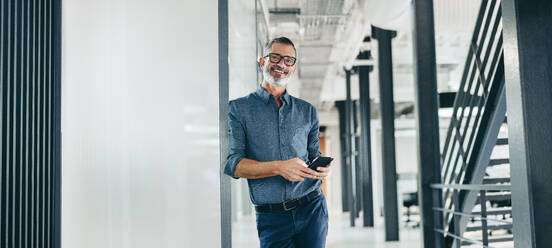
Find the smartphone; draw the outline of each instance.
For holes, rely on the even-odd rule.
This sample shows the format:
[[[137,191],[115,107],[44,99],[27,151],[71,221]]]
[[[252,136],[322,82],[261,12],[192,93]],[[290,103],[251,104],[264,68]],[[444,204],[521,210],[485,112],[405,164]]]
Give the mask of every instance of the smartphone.
[[[334,159],[330,157],[324,157],[320,156],[318,157],[317,157],[311,161],[308,168],[313,169],[311,170],[316,170],[317,167],[325,167]]]

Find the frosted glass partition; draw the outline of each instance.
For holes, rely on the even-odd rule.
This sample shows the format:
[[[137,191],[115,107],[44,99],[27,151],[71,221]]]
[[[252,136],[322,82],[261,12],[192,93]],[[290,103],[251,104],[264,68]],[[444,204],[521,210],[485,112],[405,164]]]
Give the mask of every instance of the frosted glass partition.
[[[260,82],[260,78],[257,77],[257,49],[263,50],[257,47],[256,22],[256,12],[255,1],[249,0],[235,0],[228,3],[229,21],[229,86],[229,98],[234,99],[248,94],[255,90],[257,86]]]
[[[219,157],[218,96],[218,44],[217,1],[180,1],[112,0],[108,1],[68,0],[63,2],[63,40],[62,127],[63,139],[62,246],[68,248],[117,248],[220,247]]]
[[[229,24],[229,98],[233,99],[247,95],[255,90],[260,81],[257,77],[257,51],[256,10],[255,1],[249,0],[234,0],[228,2]],[[236,180],[232,179],[231,188],[232,186],[232,239],[233,247],[250,247],[251,239],[255,240],[257,236],[256,228],[246,180],[242,179]],[[252,243],[258,243],[256,240]]]

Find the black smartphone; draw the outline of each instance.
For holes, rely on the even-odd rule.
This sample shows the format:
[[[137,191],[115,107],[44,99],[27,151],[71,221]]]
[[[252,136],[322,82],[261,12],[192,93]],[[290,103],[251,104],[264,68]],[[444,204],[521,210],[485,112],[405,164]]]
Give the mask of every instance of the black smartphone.
[[[325,157],[319,156],[311,161],[308,168],[313,169],[311,170],[316,170],[317,167],[325,167],[334,159],[330,157]]]

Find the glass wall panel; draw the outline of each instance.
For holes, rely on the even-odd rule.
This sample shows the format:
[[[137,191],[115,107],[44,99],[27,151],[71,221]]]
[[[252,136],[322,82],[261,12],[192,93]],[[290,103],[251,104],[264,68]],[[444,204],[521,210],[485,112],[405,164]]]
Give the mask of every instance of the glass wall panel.
[[[220,247],[219,157],[218,82],[218,44],[217,1],[186,1],[106,0],[100,1],[72,0],[63,2],[63,75],[62,144],[63,163],[62,226],[63,247],[95,248],[178,247]]]
[[[229,76],[230,80],[229,85],[229,97],[231,100],[249,94],[256,88],[260,81],[257,75],[257,50],[262,48],[257,48],[256,19],[255,12],[256,10],[255,1],[247,0],[237,0],[235,1],[229,1],[228,5],[229,9],[229,57],[230,71]]]
[[[229,96],[230,100],[247,95],[255,90],[260,81],[260,75],[257,74],[257,56],[262,52],[262,48],[257,40],[256,7],[255,1],[247,0],[228,1],[229,13]],[[254,211],[249,198],[249,193],[246,179],[232,179],[232,235],[233,247],[251,247],[252,244],[258,245]]]

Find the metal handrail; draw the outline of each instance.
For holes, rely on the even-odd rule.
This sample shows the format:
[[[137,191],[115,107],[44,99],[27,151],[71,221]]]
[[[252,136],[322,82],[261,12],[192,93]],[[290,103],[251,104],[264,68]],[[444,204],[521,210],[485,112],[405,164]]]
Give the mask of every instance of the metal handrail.
[[[432,184],[429,186],[433,189],[445,189],[466,190],[483,190],[488,191],[492,190],[505,191],[511,191],[511,185],[509,184],[456,184]]]
[[[457,126],[453,128],[455,129],[454,140],[459,144],[459,148],[458,148],[460,152],[456,153],[456,157],[451,167],[449,162],[452,161],[452,155],[450,156],[448,166],[444,168],[452,168],[450,173],[445,175],[444,181],[448,183],[454,182],[458,183],[463,171],[466,169],[468,162],[468,153],[469,157],[473,157],[472,146],[473,139],[475,135],[476,131],[478,131],[479,118],[481,117],[482,107],[486,107],[486,103],[482,101],[485,98],[481,98],[477,106],[477,112],[474,123],[474,127],[472,127],[471,134],[469,138],[468,146],[465,152],[463,149],[464,141],[466,136],[468,132],[469,122],[471,118],[472,112],[475,106],[473,101],[470,101],[469,105],[470,107],[469,115],[470,116],[466,117],[467,121],[466,125],[464,126],[463,135],[461,134],[459,129],[461,128],[458,123],[462,121],[462,117],[457,120],[453,117],[451,126]],[[462,156],[462,161],[460,170],[461,171],[457,172],[458,159]],[[495,60],[493,64],[496,64]],[[452,148],[454,150],[454,144]],[[474,98],[470,98],[473,100]]]
[[[477,108],[477,113],[473,124],[479,123],[479,118],[481,117],[482,107],[486,107],[488,97],[483,97],[479,98],[473,97],[465,98],[466,92],[460,89],[459,94],[463,99],[462,104],[455,106],[455,109],[462,109],[458,119],[453,115],[451,119],[451,124],[449,128],[451,131],[447,136],[452,136],[452,130],[455,131],[454,136],[455,142],[454,142],[447,158],[446,154],[447,150],[444,150],[445,156],[448,160],[445,166],[445,181],[449,183],[460,177],[454,177],[454,172],[458,163],[458,159],[462,156],[462,165],[461,172],[464,170],[468,162],[468,152],[470,152],[473,144],[473,139],[477,130],[478,125],[474,126],[471,131],[468,144],[466,151],[462,150],[468,130],[474,108]],[[496,50],[491,63],[491,69],[495,69],[490,71],[486,81],[481,81],[474,78],[475,71],[483,71],[487,69],[488,60],[491,53],[492,45],[487,45],[484,55],[483,63],[483,67],[477,67],[475,62],[471,69],[471,73],[468,85],[468,93],[472,88],[472,82],[476,81],[474,93],[478,93],[481,87],[484,93],[491,84],[490,79],[494,78],[496,69],[496,65],[501,54],[501,49]],[[478,58],[483,46],[477,46],[480,48],[474,49],[476,45],[472,43],[470,51],[477,54]],[[492,32],[496,33],[500,19],[498,13]],[[456,143],[460,144],[458,148],[460,152],[457,152],[454,161],[451,165],[454,150]],[[502,47],[501,31],[498,36],[497,47]],[[489,36],[489,43],[494,43],[495,35]],[[465,116],[466,122],[462,131],[460,131],[462,122]],[[468,115],[464,115],[465,109],[469,109]],[[475,105],[477,98],[480,101]],[[471,158],[474,153],[469,153]],[[450,173],[447,173],[451,167]]]
[[[473,244],[480,245],[485,248],[496,248],[484,244],[482,241],[478,240],[471,239],[463,237],[447,231],[435,228],[434,227],[434,231],[441,233],[446,236],[449,236],[453,238],[461,241],[465,241]]]
[[[472,41],[477,39],[478,35],[479,37],[480,28],[477,27],[480,27],[484,17],[484,11],[480,11],[476,20],[476,22],[473,36],[472,37]],[[452,131],[451,126],[449,126],[445,142],[444,151],[447,151],[450,139],[450,135]],[[460,81],[460,85],[459,89],[463,89],[465,84],[468,71],[469,70],[464,70],[462,77]],[[469,52],[465,63],[464,68],[468,68],[470,65],[472,59],[473,53]],[[457,95],[457,96],[454,101],[454,106],[457,106],[462,97]],[[482,6],[486,6],[488,1],[489,0],[482,0],[481,5]],[[458,108],[454,108],[452,116],[456,116]],[[445,160],[446,152],[445,154],[444,152],[441,156],[443,163]]]
[[[507,224],[513,224],[513,221],[504,220],[493,218],[485,217],[479,216],[481,215],[466,213],[462,212],[458,212],[451,210],[445,209],[443,208],[433,207],[433,210],[442,212],[446,212],[457,215],[474,218],[478,218],[475,220],[485,220]]]
[[[458,208],[461,201],[455,190],[466,186],[459,183],[466,181],[466,171],[474,163],[480,148],[474,143],[475,137],[485,130],[483,123],[482,112],[493,106],[488,104],[490,92],[494,87],[502,56],[502,32],[499,28],[501,17],[500,4],[499,0],[483,0],[477,20],[460,86],[455,101],[453,112],[441,157],[443,165],[443,171],[442,175],[444,184],[435,184],[431,186],[443,190],[443,204],[446,209]],[[455,219],[448,212],[444,212],[445,228]],[[506,185],[491,190],[510,190]],[[482,188],[474,185],[468,190],[481,190]],[[474,113],[474,108],[478,108],[472,123],[472,117]],[[468,110],[467,116],[463,114]],[[492,31],[488,33],[490,26]],[[480,59],[483,52],[483,60]],[[483,95],[478,97],[481,91]]]
[[[453,119],[457,125],[457,123],[462,121],[462,118],[466,117],[466,126],[465,124],[462,132],[463,136],[461,134],[459,130],[460,129],[459,125],[456,129],[455,137],[460,136],[460,141],[457,142],[463,146],[465,140],[465,136],[468,132],[469,125],[472,115],[474,109],[477,108],[477,112],[475,115],[474,124],[479,123],[481,116],[482,111],[487,107],[488,97],[483,97],[479,98],[474,97],[470,97],[469,104],[469,112],[467,116],[461,114],[459,120]],[[465,170],[466,167],[469,163],[468,158],[470,159],[474,157],[472,152],[473,150],[473,141],[478,130],[477,131],[478,126],[475,126],[470,134],[467,145],[467,153],[457,153],[454,164],[452,165],[456,165],[461,155],[464,160],[462,162],[461,172]],[[495,68],[501,54],[501,50],[497,49],[493,57],[490,68]],[[479,86],[482,84],[482,89],[485,90],[490,86],[490,81],[483,81],[482,83],[478,83],[475,90],[476,92],[479,90]],[[490,47],[485,53],[484,63],[487,64],[487,61],[490,54]],[[497,46],[502,46],[502,36],[500,33]],[[452,182],[455,178],[457,184],[459,177],[451,177],[447,181]],[[495,75],[490,73],[491,77],[488,77],[487,80],[493,79]],[[487,66],[484,66],[477,70],[485,70]],[[494,42],[494,36],[492,36],[490,40]],[[464,106],[462,113],[463,114],[466,108]],[[499,23],[498,19],[495,23]],[[473,102],[478,100],[480,102]]]
[[[471,84],[473,81],[473,74],[475,70],[475,62],[473,66],[470,66],[474,55],[480,56],[479,55],[483,46],[479,46],[479,49],[475,50],[471,49],[472,47],[471,45],[470,47],[464,68],[466,68],[463,73],[460,83],[459,91],[455,99],[453,114],[452,116],[455,117],[460,105],[460,101],[462,101],[462,106],[465,106],[464,92],[463,90],[467,81],[468,83],[468,89],[471,89]],[[487,6],[488,0],[483,0],[481,4],[482,7],[478,16],[474,30],[474,33],[472,39],[471,44],[476,43],[479,39],[479,35],[481,30],[485,35],[489,25],[484,25],[483,31],[481,28],[482,23],[486,13],[488,12],[486,8],[482,8]],[[445,142],[444,151],[445,151],[442,155],[442,161],[445,162],[446,160],[446,152],[450,143],[452,135],[452,129],[455,119],[456,118],[452,118],[447,133],[447,137]],[[452,156],[452,152],[456,144],[457,143],[453,142],[451,150],[449,157]],[[445,176],[447,173],[447,169],[449,168],[450,160],[449,158],[449,163],[445,168]],[[470,71],[472,72],[469,80],[466,80]],[[483,34],[480,40],[484,40],[485,36]],[[492,8],[494,2],[491,2],[490,8]],[[462,114],[460,115],[462,118],[464,112],[462,109]],[[489,18],[487,18],[486,23],[487,24]]]
[[[477,67],[477,63],[472,61],[477,59],[481,53],[484,46],[477,46],[478,41],[485,42],[487,33],[491,18],[492,16],[488,15],[483,28],[481,30],[481,22],[486,13],[494,10],[495,6],[496,0],[492,0],[489,8],[482,8],[478,18],[478,25],[475,29],[467,59],[463,77],[462,77],[460,89],[455,100],[455,107],[453,111],[453,117],[451,120],[451,124],[447,132],[447,138],[445,142],[445,148],[442,157],[444,162],[446,162],[448,147],[451,140],[453,128],[455,126],[459,129],[463,118],[467,99],[469,102],[469,106],[473,107],[473,101],[474,97],[465,98],[466,93],[471,91],[475,73]],[[457,142],[453,142],[448,156],[449,160],[445,168],[445,175],[447,175],[447,171],[450,166],[451,157]],[[456,115],[461,106],[462,107],[460,117],[456,120]],[[487,58],[490,50],[491,46],[487,46],[485,57]],[[484,31],[479,41],[479,31]],[[467,81],[468,82],[467,91],[463,90]],[[476,93],[478,92],[480,84],[476,84]],[[481,3],[486,5],[488,1],[484,1]],[[469,80],[467,80],[469,71],[470,73]],[[483,64],[486,64],[486,59],[484,59]],[[492,40],[494,36],[490,35]]]

